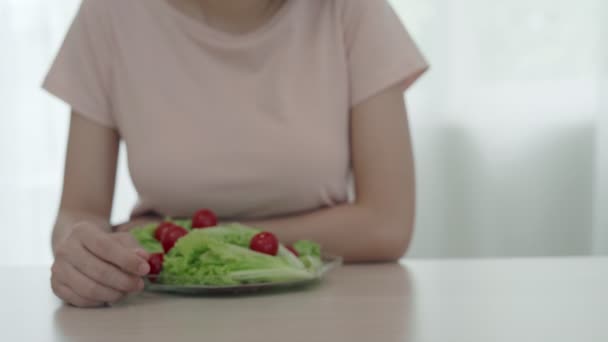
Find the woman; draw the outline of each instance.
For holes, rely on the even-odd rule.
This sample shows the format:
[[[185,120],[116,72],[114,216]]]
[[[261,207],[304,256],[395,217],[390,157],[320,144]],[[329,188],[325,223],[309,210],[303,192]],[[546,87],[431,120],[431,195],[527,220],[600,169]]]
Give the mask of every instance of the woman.
[[[390,6],[384,0],[149,0],[143,1],[85,0],[46,79],[43,87],[72,106],[72,111],[61,207],[53,234],[54,264],[52,270],[52,286],[57,296],[76,306],[94,306],[117,300],[144,287],[140,277],[148,273],[147,256],[124,231],[135,225],[164,216],[189,217],[197,208],[210,207],[225,220],[239,220],[275,233],[286,243],[305,237],[320,242],[324,248],[353,262],[396,260],[405,253],[412,234],[414,210],[414,168],[403,93],[427,68],[426,63]],[[120,139],[126,143],[131,176],[140,198],[131,221],[113,233],[109,224]],[[354,176],[355,199],[347,200],[350,170]]]

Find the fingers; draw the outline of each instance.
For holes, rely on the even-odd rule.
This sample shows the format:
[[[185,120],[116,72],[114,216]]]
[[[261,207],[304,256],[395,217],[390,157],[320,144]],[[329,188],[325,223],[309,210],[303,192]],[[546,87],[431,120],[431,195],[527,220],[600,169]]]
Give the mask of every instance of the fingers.
[[[129,233],[115,233],[110,236],[119,242],[123,247],[135,250],[136,254],[145,260],[148,260],[150,256],[148,252],[143,249],[133,235]]]
[[[56,295],[61,299],[67,303],[71,305],[84,308],[91,307],[103,307],[105,303],[88,300],[78,295],[68,287],[64,285],[53,285],[53,290]]]
[[[83,234],[81,238],[85,248],[97,257],[110,263],[129,273],[140,276],[146,275],[150,270],[146,259],[143,258],[138,255],[132,250],[126,248],[120,243],[111,238],[110,234],[99,232],[96,234]]]
[[[56,281],[52,281],[51,284],[54,293],[61,299],[67,303],[79,307],[99,307],[104,306],[104,302],[95,301],[86,299],[82,297],[77,294],[67,286]]]
[[[115,303],[124,297],[125,293],[113,289],[105,286],[94,281],[78,271],[78,270],[68,263],[63,263],[53,265],[53,274],[59,282],[61,284],[69,284],[69,286],[65,285],[79,297],[90,302]],[[66,295],[70,295],[69,293],[65,293]]]
[[[115,233],[111,234],[111,238],[112,238],[120,243],[123,247],[132,249],[139,248],[140,248],[140,246],[136,239],[134,238],[132,234],[122,232],[124,233]]]
[[[150,255],[147,251],[142,248],[132,234],[128,233],[116,233],[111,236],[116,240],[123,246],[126,248],[133,249],[138,256],[145,260],[149,260]]]
[[[142,290],[144,286],[143,279],[125,272],[117,267],[102,260],[92,254],[87,250],[82,247],[75,249],[71,257],[71,262],[78,271],[94,281],[113,289],[123,292],[133,292]]]
[[[147,259],[147,253],[137,250],[132,246],[138,244],[131,239],[130,234],[118,234],[114,236],[93,225],[83,223],[76,226],[67,238],[59,243],[55,249],[55,262],[52,268],[52,287],[55,294],[70,304],[81,307],[94,307],[118,301],[125,297],[128,293],[142,290],[144,285],[143,280],[138,276],[147,274],[149,270]]]

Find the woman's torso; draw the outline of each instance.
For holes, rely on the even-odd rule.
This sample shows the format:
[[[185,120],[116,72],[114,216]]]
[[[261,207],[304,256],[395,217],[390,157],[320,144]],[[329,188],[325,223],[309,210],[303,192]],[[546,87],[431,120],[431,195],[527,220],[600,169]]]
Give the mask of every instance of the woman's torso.
[[[179,12],[164,0],[120,1],[121,10],[113,12],[113,45],[115,49],[112,73],[112,108],[117,127],[127,146],[131,176],[141,200],[135,213],[152,210],[164,215],[187,216],[200,207],[212,208],[222,217],[239,219],[283,215],[306,211],[346,201],[349,166],[349,117],[348,70],[340,14],[335,2],[322,0],[288,1],[270,22],[254,32],[240,36],[222,34]]]

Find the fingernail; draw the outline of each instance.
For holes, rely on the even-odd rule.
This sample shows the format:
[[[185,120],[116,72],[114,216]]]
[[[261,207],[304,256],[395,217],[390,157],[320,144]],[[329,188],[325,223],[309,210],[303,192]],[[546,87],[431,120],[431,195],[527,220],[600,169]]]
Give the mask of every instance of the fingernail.
[[[143,263],[139,266],[138,270],[141,275],[146,275],[150,271],[150,267],[147,263]]]

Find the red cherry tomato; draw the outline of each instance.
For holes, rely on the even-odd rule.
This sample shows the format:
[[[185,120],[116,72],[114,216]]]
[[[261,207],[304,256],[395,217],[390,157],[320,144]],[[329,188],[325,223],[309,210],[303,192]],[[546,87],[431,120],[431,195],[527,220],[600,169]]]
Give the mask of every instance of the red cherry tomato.
[[[150,268],[149,277],[148,277],[152,282],[156,281],[158,275],[162,270],[163,263],[164,259],[164,255],[161,253],[155,253],[157,254],[152,254],[148,260],[148,261]]]
[[[173,226],[165,233],[161,242],[165,253],[168,253],[173,247],[177,241],[182,237],[188,234],[188,232],[185,228],[178,226]]]
[[[214,212],[210,210],[206,209],[201,209],[195,213],[192,219],[192,229],[199,229],[213,227],[217,225],[217,218]]]
[[[275,256],[277,255],[279,246],[279,242],[275,235],[271,233],[266,232],[262,232],[257,234],[251,239],[250,246],[251,250],[270,255]]]
[[[176,225],[171,222],[162,222],[156,229],[154,235],[154,236],[158,241],[162,241],[164,234],[166,234],[169,230],[171,228],[175,226]]]
[[[286,246],[286,250],[287,249],[293,253],[294,255],[299,257],[299,254],[296,249],[292,246]]]

